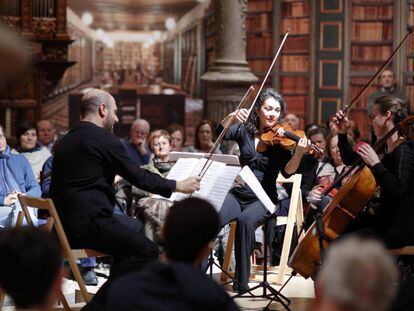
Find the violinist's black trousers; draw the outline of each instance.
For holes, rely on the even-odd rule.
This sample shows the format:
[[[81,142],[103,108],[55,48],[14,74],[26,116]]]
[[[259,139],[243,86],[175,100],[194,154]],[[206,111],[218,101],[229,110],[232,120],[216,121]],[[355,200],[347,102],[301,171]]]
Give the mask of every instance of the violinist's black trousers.
[[[237,220],[235,240],[235,259],[236,263],[235,278],[238,284],[233,286],[240,291],[248,289],[248,282],[250,274],[250,257],[254,249],[255,243],[255,230],[261,225],[262,225],[265,219],[270,216],[270,212],[265,207],[259,200],[251,201],[247,203],[242,201],[230,192],[226,197],[219,213],[220,221],[220,225],[223,226],[233,220]]]

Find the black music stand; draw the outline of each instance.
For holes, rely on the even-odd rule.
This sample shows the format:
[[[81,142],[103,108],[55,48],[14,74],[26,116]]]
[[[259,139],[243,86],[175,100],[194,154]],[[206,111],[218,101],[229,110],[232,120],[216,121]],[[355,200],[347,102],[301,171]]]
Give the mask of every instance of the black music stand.
[[[215,266],[229,278],[231,280],[221,284],[224,285],[231,283],[235,280],[234,277],[233,277],[219,265],[215,262],[213,255],[213,249],[210,250],[210,255],[209,255],[207,267],[206,266],[205,272],[206,274],[208,270],[209,272],[210,278],[213,279],[213,266]]]
[[[289,281],[294,274],[285,282],[279,291],[275,289],[268,283],[267,278],[267,265],[268,247],[269,243],[268,238],[268,229],[269,221],[276,216],[273,214],[265,218],[264,225],[264,248],[263,271],[263,280],[257,285],[247,290],[243,291],[232,297],[233,299],[238,298],[263,298],[270,299],[270,301],[266,307],[264,307],[264,310],[268,310],[268,306],[274,301],[281,303],[285,309],[290,311],[289,305],[291,301],[287,297],[280,293],[280,292]],[[255,295],[251,292],[259,288],[263,288],[263,293],[260,295]],[[248,296],[243,296],[248,293]],[[266,292],[269,291],[269,294]]]

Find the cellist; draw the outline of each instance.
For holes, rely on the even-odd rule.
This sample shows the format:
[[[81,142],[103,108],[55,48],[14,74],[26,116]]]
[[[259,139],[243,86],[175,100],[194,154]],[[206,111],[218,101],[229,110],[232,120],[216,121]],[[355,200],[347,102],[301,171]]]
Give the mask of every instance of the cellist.
[[[414,155],[413,148],[400,130],[393,134],[386,142],[385,154],[381,158],[369,144],[363,144],[356,147],[354,152],[348,141],[346,133],[349,125],[349,119],[340,109],[335,115],[334,120],[338,126],[338,146],[345,165],[352,164],[359,156],[371,170],[380,189],[379,204],[373,215],[361,213],[350,226],[349,231],[362,230],[381,239],[390,248],[396,248],[414,244]],[[407,104],[400,99],[392,96],[381,96],[374,101],[370,117],[375,135],[378,140],[397,124],[407,117]]]
[[[240,148],[240,162],[242,166],[248,165],[255,175],[272,201],[278,205],[276,190],[276,179],[279,172],[287,176],[295,173],[303,156],[307,152],[310,141],[304,137],[300,139],[292,156],[291,151],[283,149],[280,145],[270,146],[264,144],[260,139],[260,135],[268,129],[274,126],[277,122],[282,122],[286,113],[286,104],[281,94],[272,89],[267,89],[261,93],[253,108],[252,112],[248,118],[248,109],[242,109],[232,112],[224,119],[217,130],[219,135],[225,125],[230,120],[242,122],[232,124],[224,137],[225,140],[235,140]],[[234,291],[241,292],[247,290],[250,271],[250,257],[253,251],[255,243],[255,231],[263,222],[266,216],[271,215],[249,187],[234,187],[227,196],[219,213],[221,227],[235,219],[237,220],[235,243],[235,257],[236,261],[235,280],[233,287]]]

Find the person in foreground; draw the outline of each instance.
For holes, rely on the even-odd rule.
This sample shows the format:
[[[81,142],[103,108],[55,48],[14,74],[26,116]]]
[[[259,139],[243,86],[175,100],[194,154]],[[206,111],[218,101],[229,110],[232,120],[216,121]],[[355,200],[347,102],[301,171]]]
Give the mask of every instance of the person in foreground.
[[[315,303],[309,311],[383,311],[388,310],[391,302],[396,293],[397,287],[396,283],[398,274],[396,264],[392,256],[379,241],[359,237],[350,235],[333,243],[329,248],[323,262],[322,266],[315,283],[316,293]]]
[[[62,264],[61,249],[59,245],[47,231],[31,227],[22,227],[20,228],[11,228],[0,231],[0,291],[2,290],[11,297],[17,310],[51,310],[57,299],[62,280]]]
[[[191,198],[178,202],[172,206],[165,223],[163,231],[164,239],[164,247],[166,258],[163,262],[159,261],[147,266],[140,272],[123,277],[113,284],[110,291],[107,310],[178,310],[182,311],[193,310],[240,310],[237,306],[221,287],[221,286],[201,272],[199,268],[202,261],[208,256],[212,242],[219,230],[219,217],[213,206],[205,200],[195,198]]]

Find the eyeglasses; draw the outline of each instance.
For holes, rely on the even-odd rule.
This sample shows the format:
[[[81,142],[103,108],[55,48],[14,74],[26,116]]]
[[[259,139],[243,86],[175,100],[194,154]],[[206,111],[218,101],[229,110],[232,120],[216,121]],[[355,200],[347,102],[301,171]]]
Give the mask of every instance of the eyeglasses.
[[[147,131],[135,130],[134,132],[139,135],[145,135],[149,133]]]

